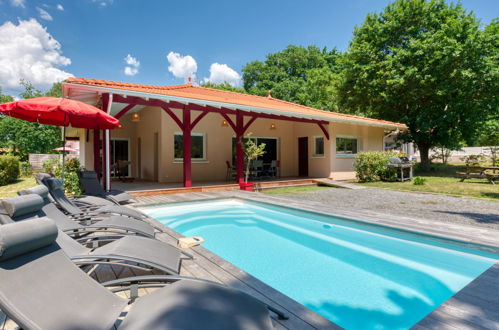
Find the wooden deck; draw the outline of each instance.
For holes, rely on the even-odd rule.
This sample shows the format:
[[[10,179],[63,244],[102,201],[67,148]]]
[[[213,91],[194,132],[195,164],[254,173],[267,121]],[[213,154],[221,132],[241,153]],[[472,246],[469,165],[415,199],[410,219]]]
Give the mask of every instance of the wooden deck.
[[[113,188],[126,191],[130,194],[136,197],[152,196],[168,194],[197,193],[239,190],[239,185],[235,183],[223,181],[213,182],[195,182],[192,187],[183,187],[181,183],[163,183],[147,181],[121,182],[117,181],[113,183]],[[257,190],[278,188],[283,187],[301,186],[306,185],[316,185],[320,179],[305,177],[286,177],[288,178],[283,178],[260,180],[255,182],[255,187]]]
[[[238,191],[222,191],[184,194],[163,194],[138,197],[135,206],[221,198],[240,198],[302,209],[314,212],[345,217],[384,226],[419,232],[428,235],[459,240],[471,244],[488,245],[492,251],[499,252],[499,231],[471,226],[443,223],[437,223],[425,219],[389,216],[379,213],[334,209],[321,203],[292,201],[285,198]],[[195,260],[183,260],[181,274],[210,280],[243,290],[268,303],[287,311],[291,319],[285,321],[273,320],[277,329],[338,329],[339,327],[295,301],[248,274],[202,247],[196,247],[188,251],[195,255]],[[415,329],[499,329],[499,263],[498,262],[413,327]],[[100,281],[140,274],[118,267],[102,267],[94,274]],[[149,220],[158,230],[157,238],[173,244],[181,235],[151,219]],[[0,312],[0,329],[15,329],[16,325]],[[144,289],[143,294],[148,292]]]

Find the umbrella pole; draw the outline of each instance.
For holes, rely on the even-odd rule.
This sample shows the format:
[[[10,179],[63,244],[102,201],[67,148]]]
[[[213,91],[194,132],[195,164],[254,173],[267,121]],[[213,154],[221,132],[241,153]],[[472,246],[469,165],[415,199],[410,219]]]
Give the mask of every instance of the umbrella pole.
[[[64,185],[64,181],[65,163],[65,152],[66,134],[66,114],[64,114],[64,118],[63,135],[63,150],[62,161],[62,165],[61,180]]]

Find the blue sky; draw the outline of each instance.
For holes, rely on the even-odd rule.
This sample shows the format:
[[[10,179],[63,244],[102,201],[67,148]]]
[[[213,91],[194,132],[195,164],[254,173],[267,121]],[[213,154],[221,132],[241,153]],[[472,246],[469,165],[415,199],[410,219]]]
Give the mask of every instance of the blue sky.
[[[359,0],[337,1],[329,0],[289,1],[173,1],[105,0],[0,0],[0,84],[6,92],[17,93],[16,78],[28,78],[41,88],[49,86],[52,80],[69,75],[81,77],[141,83],[169,85],[183,83],[187,74],[195,76],[197,81],[202,81],[206,78],[215,81],[224,78],[236,82],[243,66],[250,61],[264,59],[266,54],[280,50],[290,44],[335,47],[343,51],[347,48],[354,26],[361,24],[367,13],[382,10],[389,0]],[[463,6],[474,13],[485,25],[499,14],[499,0],[462,0]],[[173,63],[168,62],[167,55],[172,52],[170,59]],[[128,53],[132,57],[125,63]],[[213,63],[223,64],[212,68]]]

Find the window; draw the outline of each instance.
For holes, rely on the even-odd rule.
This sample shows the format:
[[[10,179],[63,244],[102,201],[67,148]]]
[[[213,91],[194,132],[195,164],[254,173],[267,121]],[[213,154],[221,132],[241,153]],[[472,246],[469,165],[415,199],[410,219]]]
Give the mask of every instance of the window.
[[[191,160],[206,160],[206,135],[202,133],[191,133]],[[174,133],[174,156],[175,160],[182,160],[183,158],[183,133]]]
[[[321,137],[314,137],[314,152],[313,156],[316,157],[323,157],[324,155],[324,137],[320,136]]]
[[[353,155],[357,153],[358,149],[358,139],[356,138],[344,137],[337,137],[336,140],[336,154],[339,155]]]

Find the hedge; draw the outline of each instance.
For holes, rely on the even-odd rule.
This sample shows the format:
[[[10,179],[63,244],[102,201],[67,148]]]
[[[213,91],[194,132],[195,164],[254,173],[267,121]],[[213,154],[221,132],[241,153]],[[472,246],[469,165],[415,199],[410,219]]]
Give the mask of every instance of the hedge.
[[[20,172],[20,165],[19,158],[14,156],[10,156],[6,155],[7,156],[0,156],[0,186],[9,184],[15,182],[19,178]]]
[[[392,168],[384,166],[389,163],[389,157],[397,157],[401,155],[397,153],[389,151],[390,152],[383,152],[371,151],[369,152],[361,152],[357,154],[355,161],[354,168],[356,172],[357,179],[361,182],[371,182],[381,180],[389,181],[395,179],[396,173]]]

